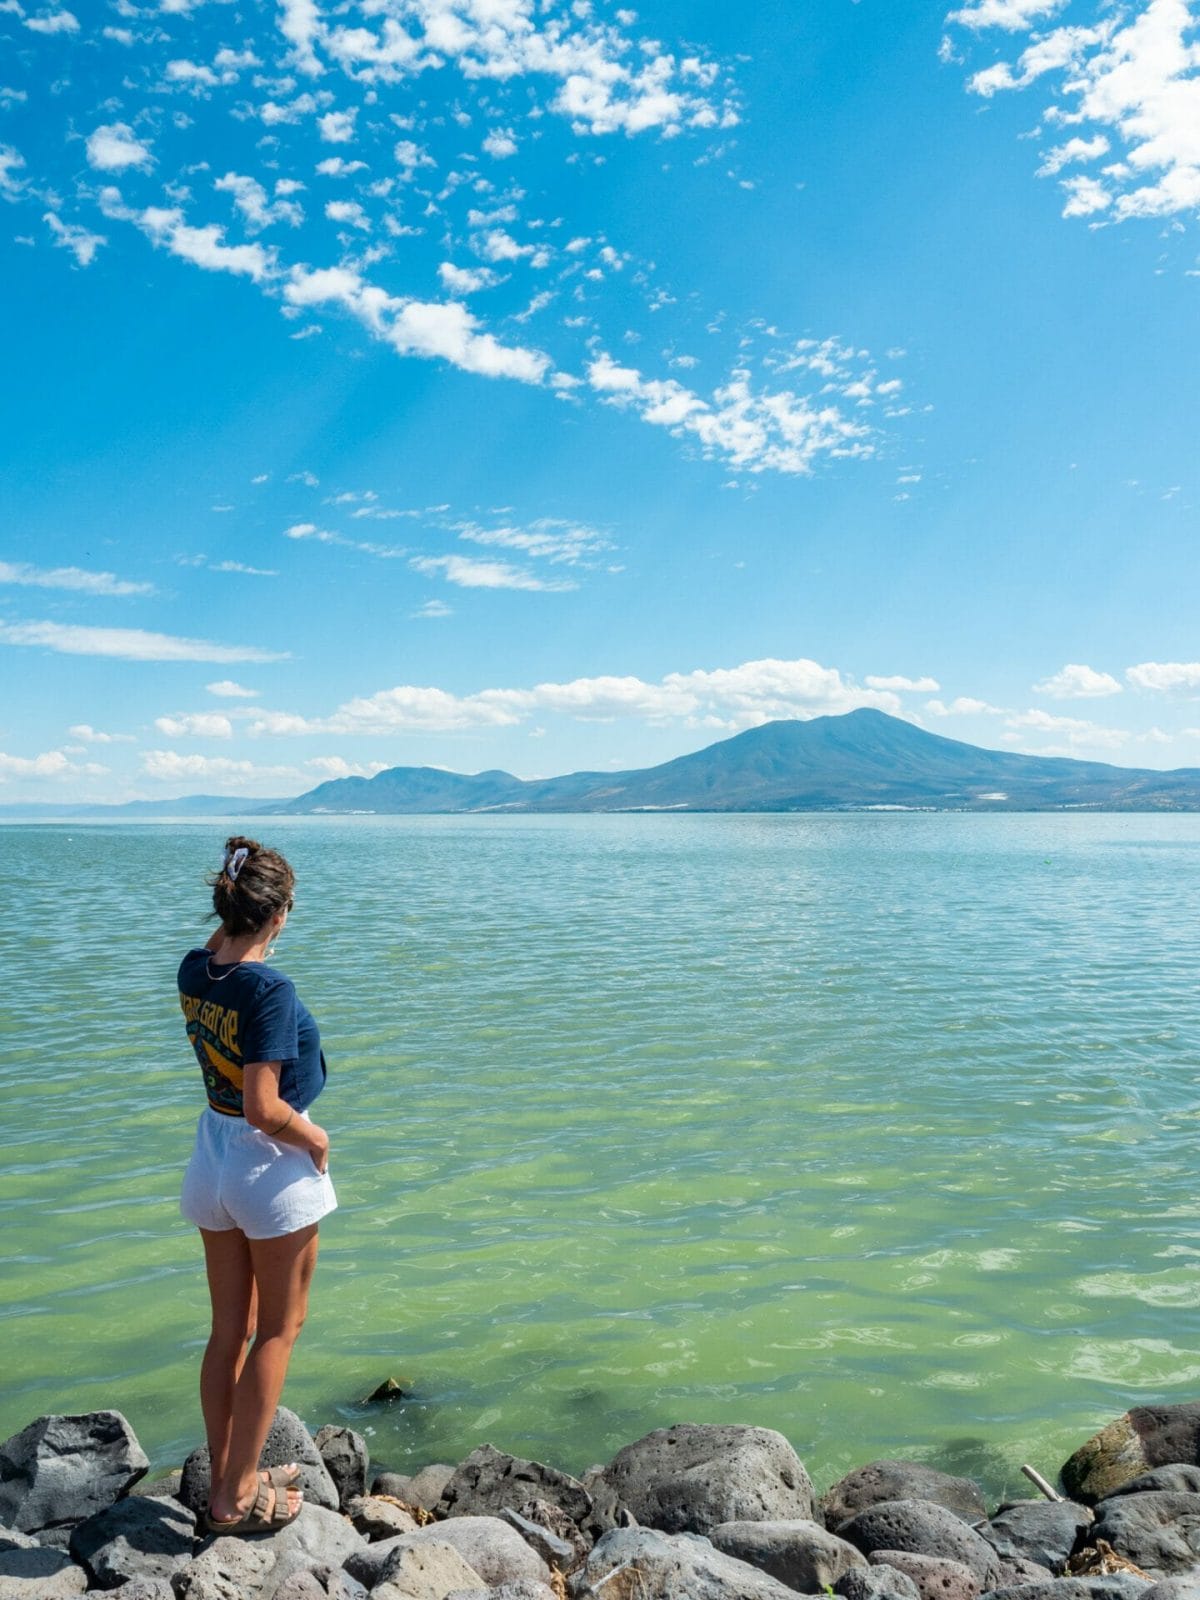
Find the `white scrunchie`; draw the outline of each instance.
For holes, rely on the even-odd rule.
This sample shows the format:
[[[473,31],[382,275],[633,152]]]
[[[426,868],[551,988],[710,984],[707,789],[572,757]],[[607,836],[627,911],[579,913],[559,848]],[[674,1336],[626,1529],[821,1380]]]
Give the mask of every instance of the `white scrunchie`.
[[[226,851],[223,863],[223,869],[230,879],[235,882],[243,865],[250,853],[248,847],[240,847],[232,852]]]

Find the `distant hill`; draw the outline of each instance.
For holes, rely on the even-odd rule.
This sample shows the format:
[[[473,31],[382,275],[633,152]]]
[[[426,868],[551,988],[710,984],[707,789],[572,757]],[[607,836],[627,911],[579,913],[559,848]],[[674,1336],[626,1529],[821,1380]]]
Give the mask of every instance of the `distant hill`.
[[[816,811],[885,808],[985,811],[1101,810],[1200,811],[1200,768],[1165,772],[988,750],[936,735],[878,711],[863,708],[840,716],[771,722],[654,768],[614,773],[583,772],[528,782],[498,770],[467,776],[425,767],[396,767],[371,778],[333,780],[289,802],[261,807],[278,814],[529,812],[596,812],[646,810],[725,811]]]
[[[35,820],[84,819],[107,818],[116,821],[124,818],[183,817],[244,818],[266,810],[275,815],[290,802],[286,800],[249,799],[242,797],[197,795],[165,800],[142,800],[116,804],[82,804],[58,803],[28,804],[16,803],[0,805],[0,818]]]

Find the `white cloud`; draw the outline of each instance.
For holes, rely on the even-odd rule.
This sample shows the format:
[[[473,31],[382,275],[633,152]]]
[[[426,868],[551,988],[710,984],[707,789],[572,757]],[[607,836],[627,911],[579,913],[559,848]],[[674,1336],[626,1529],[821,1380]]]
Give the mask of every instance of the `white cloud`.
[[[1166,692],[1178,689],[1200,689],[1200,662],[1180,663],[1145,662],[1128,668],[1125,675],[1129,682],[1137,688],[1148,690]]]
[[[507,377],[530,383],[540,383],[551,365],[548,357],[537,351],[503,344],[489,333],[479,331],[478,320],[460,302],[428,302],[394,297],[364,281],[355,271],[341,267],[313,270],[294,268],[284,293],[290,304],[304,306],[333,302],[346,308],[377,338],[390,345],[400,354],[444,359],[461,369],[491,377]]]
[[[410,619],[415,620],[440,619],[447,617],[453,614],[452,608],[439,600],[428,600],[417,611],[410,613]]]
[[[348,161],[339,156],[326,158],[317,163],[315,170],[320,175],[328,177],[346,177],[354,175],[358,171],[366,170],[366,163],[358,160]]]
[[[530,557],[576,566],[587,558],[613,549],[611,541],[598,531],[585,525],[554,518],[542,518],[527,527],[508,525],[488,527],[472,522],[452,524],[460,539],[476,544],[517,550]]]
[[[227,679],[209,683],[206,687],[208,693],[221,698],[244,699],[252,699],[258,697],[261,691],[249,688],[241,685],[235,681]]]
[[[164,716],[155,719],[155,729],[169,738],[196,737],[229,739],[233,734],[233,727],[228,717],[218,713],[192,713]]]
[[[25,159],[14,146],[0,143],[0,192],[10,199],[15,198],[24,187],[24,180],[13,175],[26,166]]]
[[[53,211],[44,214],[43,218],[53,234],[55,246],[72,250],[79,266],[86,267],[91,264],[99,248],[107,242],[106,236],[92,233],[84,226],[75,224],[64,224]]]
[[[319,775],[323,780],[340,779],[348,777],[357,777],[370,778],[387,769],[387,763],[380,761],[361,763],[351,763],[337,755],[311,758],[305,761],[304,765]]]
[[[68,625],[47,621],[0,622],[0,643],[43,648],[66,654],[105,657],[135,661],[198,661],[221,662],[248,661],[264,662],[287,659],[286,653],[270,652],[255,646],[235,646],[135,629],[108,628]]]
[[[473,727],[508,727],[551,712],[590,722],[633,718],[729,731],[773,720],[835,715],[867,705],[896,715],[901,706],[893,693],[859,687],[832,668],[804,658],[792,660],[763,659],[732,668],[671,673],[654,683],[633,676],[604,675],[561,683],[549,682],[530,688],[490,688],[463,697],[431,686],[403,685],[343,703],[329,718],[308,718],[291,713],[265,712],[250,725],[251,734],[283,736],[341,734],[386,735],[403,732],[450,731]]]
[[[978,30],[993,27],[1012,32],[1026,29],[1032,23],[1054,15],[1063,10],[1066,0],[975,0],[974,4],[949,14],[947,21]]]
[[[645,422],[665,427],[678,436],[694,436],[706,456],[721,459],[753,473],[772,470],[790,474],[809,474],[818,458],[865,457],[874,453],[871,432],[865,425],[846,418],[835,404],[785,390],[753,392],[748,368],[735,369],[727,384],[714,391],[711,403],[672,379],[645,379],[638,370],[620,365],[603,353],[590,363],[586,374],[591,387],[607,402],[635,410]]]
[[[226,757],[210,757],[197,754],[186,755],[167,750],[151,750],[141,757],[141,769],[145,776],[153,780],[173,783],[183,781],[235,786],[240,792],[271,794],[270,785],[293,785],[303,777],[298,768],[285,766],[259,766],[249,761]]]
[[[274,252],[256,243],[229,246],[224,243],[225,230],[213,223],[198,228],[185,223],[181,210],[149,207],[134,218],[156,245],[165,246],[170,252],[206,270],[223,271],[248,277],[258,283],[270,277],[275,269]]]
[[[442,576],[450,583],[467,588],[506,589],[537,591],[561,591],[574,589],[578,586],[571,580],[546,580],[508,563],[484,561],[456,555],[435,557],[414,557],[410,563],[414,570],[428,576]]]
[[[61,9],[30,18],[25,18],[24,25],[29,30],[45,35],[79,32],[79,24],[77,18],[69,10]]]
[[[1034,686],[1034,692],[1058,699],[1103,697],[1122,692],[1122,686],[1112,675],[1095,670],[1086,664],[1066,664],[1060,671]]]
[[[358,110],[357,106],[345,111],[328,113],[318,118],[318,130],[323,141],[333,143],[347,143],[353,141],[356,130],[355,126]]]
[[[462,269],[448,262],[442,262],[438,267],[439,276],[445,288],[452,294],[459,295],[473,293],[492,286],[502,281],[499,275],[487,268],[471,269]]]
[[[931,677],[912,678],[898,675],[888,676],[866,675],[865,684],[872,689],[902,692],[920,692],[927,693],[936,692],[940,687],[938,681]]]
[[[81,743],[106,745],[116,743],[136,743],[135,736],[128,734],[115,734],[98,730],[87,724],[75,724],[68,729],[70,736]]]
[[[346,201],[331,201],[325,205],[325,215],[330,221],[346,224],[367,232],[371,231],[372,225],[363,208],[359,203]]]
[[[28,563],[0,561],[0,585],[4,584],[76,591],[95,595],[112,596],[148,595],[154,593],[154,586],[147,582],[134,582],[117,578],[114,574],[102,571],[91,571],[74,567],[50,568],[38,568]]]
[[[1003,714],[1000,709],[980,699],[966,696],[958,696],[948,704],[938,699],[933,699],[925,703],[925,709],[936,716],[943,717],[963,715]]]
[[[1039,709],[1032,709],[1023,713],[1008,715],[1005,726],[1013,730],[1031,729],[1039,733],[1056,735],[1065,738],[1065,744],[1054,752],[1061,748],[1072,754],[1081,748],[1107,750],[1116,748],[1126,743],[1130,737],[1125,731],[1101,726],[1086,720],[1053,715]]]
[[[72,763],[62,750],[54,750],[29,758],[0,753],[0,782],[5,782],[12,778],[59,779],[77,776],[81,774],[98,775],[108,771],[104,767],[90,763],[80,766]]]
[[[286,222],[293,227],[299,226],[304,220],[303,210],[296,202],[286,197],[269,200],[266,189],[256,179],[230,171],[213,183],[214,190],[231,194],[235,205],[244,218],[248,229],[254,232],[260,231],[278,221]]]
[[[483,140],[482,149],[495,159],[504,159],[515,155],[519,147],[512,129],[494,129]]]
[[[97,127],[88,138],[86,148],[88,162],[96,171],[119,172],[131,168],[148,168],[153,162],[153,156],[148,146],[139,139],[128,124],[120,122]]]
[[[1121,9],[1102,8],[1095,26],[1065,25],[1039,31],[1037,25],[1062,7],[1033,0],[980,0],[979,4],[951,14],[949,20],[975,29],[992,26],[1030,34],[1031,41],[1015,62],[997,62],[971,76],[969,88],[986,97],[1025,88],[1051,74],[1060,74],[1059,93],[1046,112],[1046,122],[1090,129],[1052,150],[1040,168],[1042,175],[1055,175],[1067,164],[1103,159],[1115,137],[1123,146],[1120,159],[1103,168],[1103,179],[1088,173],[1062,180],[1066,217],[1108,214],[1115,221],[1193,212],[1200,203],[1200,54],[1193,40],[1197,20],[1187,0],[1139,0]]]

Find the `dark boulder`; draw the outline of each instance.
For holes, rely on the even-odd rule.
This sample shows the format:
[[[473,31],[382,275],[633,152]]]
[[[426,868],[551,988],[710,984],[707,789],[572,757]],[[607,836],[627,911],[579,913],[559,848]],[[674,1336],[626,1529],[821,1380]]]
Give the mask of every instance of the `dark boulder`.
[[[371,1494],[378,1496],[391,1496],[407,1504],[432,1512],[437,1505],[445,1488],[457,1469],[451,1464],[436,1463],[427,1466],[413,1476],[387,1472],[377,1475],[371,1487]]]
[[[1189,1571],[1200,1563],[1200,1495],[1159,1491],[1111,1497],[1097,1506],[1095,1523],[1089,1534],[1089,1542],[1104,1539],[1119,1554],[1147,1572],[1167,1575]]]
[[[1200,1466],[1176,1463],[1155,1468],[1119,1486],[1107,1498],[1134,1493],[1165,1491],[1193,1494],[1200,1493]]]
[[[647,1527],[612,1529],[597,1542],[573,1582],[571,1592],[578,1596],[598,1595],[603,1600],[795,1600],[796,1591],[750,1565],[718,1551],[707,1538],[686,1534],[672,1535]]]
[[[576,1526],[585,1526],[591,1517],[593,1506],[592,1497],[579,1480],[550,1466],[510,1455],[486,1443],[472,1452],[455,1470],[445,1484],[435,1510],[438,1518],[454,1518],[462,1516],[498,1516],[507,1508],[518,1510],[530,1501],[538,1500],[558,1506]]]
[[[326,1468],[314,1441],[297,1415],[284,1407],[278,1407],[260,1457],[260,1465],[266,1469],[295,1462],[299,1468],[298,1487],[302,1490],[306,1503],[334,1511],[339,1509],[338,1491]],[[178,1497],[183,1504],[199,1515],[207,1506],[211,1487],[211,1476],[208,1447],[204,1445],[193,1451],[184,1464]]]
[[[870,1559],[905,1575],[916,1585],[921,1600],[976,1600],[980,1592],[980,1584],[973,1572],[960,1562],[945,1558],[909,1552],[877,1551]]]
[[[146,1473],[149,1463],[126,1419],[117,1411],[102,1411],[76,1415],[48,1415],[39,1418],[0,1445],[0,1523],[28,1533],[56,1526],[69,1527],[111,1504]]]
[[[1006,1561],[1021,1559],[1034,1562],[1056,1574],[1063,1574],[1068,1559],[1093,1521],[1093,1511],[1075,1502],[1039,1500],[1014,1501],[1003,1505],[989,1523],[978,1530]]]
[[[832,1586],[833,1592],[844,1600],[920,1600],[920,1592],[911,1578],[897,1569],[881,1562],[865,1568],[853,1568],[841,1576]]]
[[[857,1549],[813,1521],[797,1519],[789,1521],[738,1521],[722,1524],[711,1530],[708,1536],[716,1548],[767,1573],[795,1590],[810,1594],[819,1594],[852,1568],[866,1568],[866,1560]]]
[[[882,1459],[857,1469],[836,1482],[821,1499],[820,1508],[827,1526],[834,1529],[860,1511],[879,1503],[902,1500],[925,1500],[943,1506],[970,1523],[986,1517],[986,1507],[979,1487],[971,1480],[946,1474],[920,1463]]]
[[[87,1570],[94,1588],[109,1590],[135,1579],[168,1580],[192,1559],[197,1519],[175,1499],[134,1496],[119,1501],[76,1526],[69,1541],[71,1557]]]
[[[999,1581],[999,1555],[970,1525],[942,1506],[923,1500],[902,1500],[875,1505],[860,1512],[838,1528],[837,1533],[869,1556],[875,1551],[897,1551],[941,1557],[962,1563],[972,1572],[983,1589],[991,1588]]]
[[[996,1588],[985,1594],[982,1600],[1143,1600],[1150,1587],[1146,1581],[1124,1572],[1109,1575],[1058,1578],[1043,1582]]]
[[[62,1551],[33,1546],[25,1548],[13,1548],[0,1553],[0,1600],[67,1600],[84,1593],[87,1587],[87,1573]]]
[[[814,1509],[812,1487],[805,1467],[785,1437],[772,1429],[737,1425],[680,1424],[655,1431],[621,1449],[604,1470],[603,1479],[640,1524],[665,1531],[705,1533],[726,1521],[813,1520]]]
[[[315,1446],[338,1492],[340,1505],[344,1508],[348,1500],[365,1495],[369,1466],[369,1451],[364,1437],[353,1429],[328,1424],[320,1429],[314,1439]]]
[[[1090,1504],[1113,1494],[1118,1488],[1154,1468],[1176,1464],[1200,1464],[1200,1401],[1183,1404],[1134,1408],[1108,1424],[1076,1451],[1061,1468],[1062,1481],[1070,1497]]]

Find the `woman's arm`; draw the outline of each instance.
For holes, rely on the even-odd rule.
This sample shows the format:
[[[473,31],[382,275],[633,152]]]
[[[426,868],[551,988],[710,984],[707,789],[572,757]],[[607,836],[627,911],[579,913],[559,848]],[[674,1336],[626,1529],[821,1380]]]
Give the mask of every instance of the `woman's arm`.
[[[282,1062],[247,1063],[244,1070],[243,1107],[247,1121],[279,1143],[305,1150],[310,1154],[318,1172],[324,1172],[328,1164],[329,1138],[324,1130],[304,1117],[296,1116],[293,1109],[278,1093]]]

